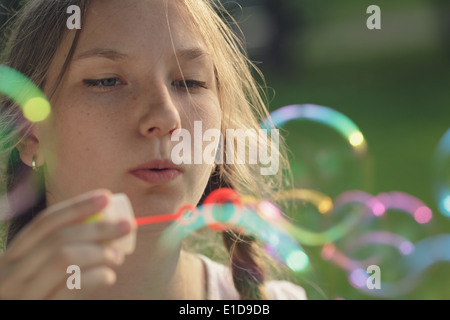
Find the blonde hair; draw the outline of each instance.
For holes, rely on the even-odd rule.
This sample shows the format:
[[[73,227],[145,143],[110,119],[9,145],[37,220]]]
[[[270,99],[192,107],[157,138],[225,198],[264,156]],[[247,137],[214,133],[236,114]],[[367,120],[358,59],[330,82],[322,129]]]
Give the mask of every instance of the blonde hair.
[[[247,56],[242,40],[225,21],[235,22],[220,2],[204,0],[181,0],[192,17],[192,22],[199,32],[208,48],[214,62],[222,114],[222,131],[224,135],[226,129],[260,129],[261,122],[269,116],[263,86],[259,86],[251,72],[255,72],[263,79],[262,74]],[[69,5],[78,5],[84,14],[90,1],[85,0],[34,0],[29,2],[18,20],[7,49],[6,64],[22,72],[42,88],[45,83],[46,74],[57,49],[68,32],[77,32],[71,51],[61,72],[60,79],[65,72],[76,44],[79,31],[68,31],[66,27],[66,10]],[[289,174],[289,165],[282,142],[276,147],[266,146],[279,160],[279,169],[276,175],[260,175],[260,165],[222,164],[211,177],[208,189],[212,189],[224,186],[231,187],[243,195],[251,195],[259,199],[270,199],[278,190],[288,186],[290,179],[285,179]],[[265,271],[260,259],[263,253],[252,237],[232,231],[223,232],[223,241],[230,254],[234,284],[242,299],[262,299],[267,298],[264,292]],[[12,156],[20,140],[25,135],[30,124],[23,119],[19,108],[12,103],[6,101],[0,104],[0,164],[8,163],[10,167],[18,164],[11,163]],[[7,170],[6,179],[10,183],[14,179],[13,170]],[[261,148],[264,139],[249,141]]]

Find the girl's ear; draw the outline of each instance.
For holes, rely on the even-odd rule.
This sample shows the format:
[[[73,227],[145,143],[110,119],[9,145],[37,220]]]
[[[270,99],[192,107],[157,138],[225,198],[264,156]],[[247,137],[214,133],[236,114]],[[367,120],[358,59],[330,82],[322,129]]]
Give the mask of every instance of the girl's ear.
[[[38,167],[42,166],[45,162],[41,146],[38,137],[37,130],[36,126],[32,126],[31,128],[22,139],[19,144],[17,148],[19,152],[22,162],[28,166],[32,167],[33,160],[35,161],[35,165]]]

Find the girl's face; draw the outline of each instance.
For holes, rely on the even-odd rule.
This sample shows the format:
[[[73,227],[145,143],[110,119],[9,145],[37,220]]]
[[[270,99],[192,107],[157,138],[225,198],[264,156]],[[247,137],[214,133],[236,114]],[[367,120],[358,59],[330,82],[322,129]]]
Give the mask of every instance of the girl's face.
[[[213,63],[199,34],[189,22],[190,18],[185,8],[178,1],[148,0],[96,0],[91,3],[85,19],[81,22],[82,32],[71,63],[52,101],[53,117],[40,127],[37,136],[49,170],[46,178],[49,205],[96,188],[107,188],[114,192],[124,192],[130,197],[137,215],[174,213],[183,203],[197,204],[205,188],[212,169],[210,164],[174,166],[171,162],[171,149],[180,142],[170,140],[174,129],[183,128],[189,130],[193,139],[194,121],[202,121],[203,131],[212,128],[220,129],[221,115]],[[72,35],[63,42],[50,68],[45,89],[47,93],[55,82],[73,40]]]

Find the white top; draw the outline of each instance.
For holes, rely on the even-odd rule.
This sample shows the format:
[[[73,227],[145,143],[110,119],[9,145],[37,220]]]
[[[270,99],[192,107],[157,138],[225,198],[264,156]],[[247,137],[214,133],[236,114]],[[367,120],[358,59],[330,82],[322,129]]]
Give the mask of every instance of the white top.
[[[231,269],[202,255],[198,255],[203,262],[205,266],[207,282],[207,300],[239,300],[240,298],[239,294],[235,288],[232,280]],[[306,294],[303,288],[287,281],[278,281],[267,281],[265,284],[265,289],[269,299],[272,300],[307,300]]]

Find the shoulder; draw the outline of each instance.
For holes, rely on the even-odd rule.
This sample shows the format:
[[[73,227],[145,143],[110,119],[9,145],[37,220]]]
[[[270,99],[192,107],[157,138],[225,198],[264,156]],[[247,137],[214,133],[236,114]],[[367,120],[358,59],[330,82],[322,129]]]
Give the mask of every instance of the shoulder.
[[[197,255],[202,261],[205,267],[205,271],[207,288],[207,296],[208,300],[239,300],[239,294],[233,284],[231,272],[227,266],[216,262],[202,255]],[[276,280],[274,281],[267,281],[265,287],[267,294],[271,300],[306,300],[307,298],[305,290],[299,286],[287,281],[280,281]]]
[[[266,284],[267,293],[272,300],[307,300],[306,292],[303,288],[291,282],[285,281],[268,281]]]

